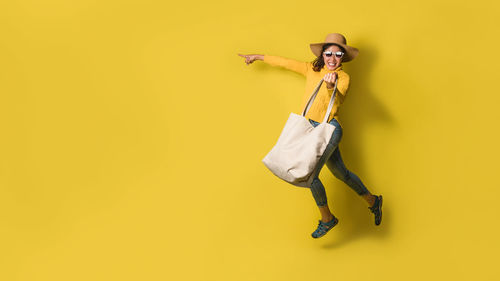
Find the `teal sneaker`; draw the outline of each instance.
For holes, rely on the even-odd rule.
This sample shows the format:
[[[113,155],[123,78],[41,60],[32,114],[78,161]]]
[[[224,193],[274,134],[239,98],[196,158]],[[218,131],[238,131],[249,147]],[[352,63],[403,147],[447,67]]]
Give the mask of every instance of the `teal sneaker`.
[[[375,202],[372,207],[368,207],[375,217],[375,225],[380,225],[382,218],[382,204],[383,200],[382,195],[378,195],[380,196],[376,196]]]
[[[323,236],[338,223],[338,219],[334,216],[332,220],[328,222],[325,223],[320,220],[317,228],[311,235],[314,238],[318,238]]]

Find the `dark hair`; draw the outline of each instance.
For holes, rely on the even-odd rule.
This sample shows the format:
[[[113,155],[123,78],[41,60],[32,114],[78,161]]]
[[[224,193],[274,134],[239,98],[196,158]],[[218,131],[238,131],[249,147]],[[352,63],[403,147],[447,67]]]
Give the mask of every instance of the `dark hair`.
[[[333,43],[328,43],[323,45],[321,53],[312,63],[313,67],[313,70],[316,72],[320,72],[323,67],[324,67],[325,63],[323,57],[323,52],[329,47],[333,45],[334,45],[338,46],[341,50],[341,51],[345,53],[345,49],[343,47]]]

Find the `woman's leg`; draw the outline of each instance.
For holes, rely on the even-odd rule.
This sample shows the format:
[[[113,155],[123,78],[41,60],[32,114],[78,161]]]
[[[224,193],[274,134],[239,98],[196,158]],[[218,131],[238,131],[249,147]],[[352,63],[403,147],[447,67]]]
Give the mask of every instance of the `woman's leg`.
[[[314,199],[320,211],[322,217],[321,221],[326,222],[331,221],[334,217],[329,208],[327,200],[326,192],[324,186],[319,178],[319,174],[322,168],[330,157],[340,141],[342,136],[342,129],[336,120],[332,119],[329,123],[337,126],[326,148],[324,153],[318,162],[316,169],[312,176],[314,178],[311,184],[310,190],[311,190]],[[315,127],[320,124],[318,122],[310,120],[311,124]]]
[[[313,237],[317,238],[318,233],[324,233],[324,231],[329,231],[324,229],[325,225],[327,226],[331,224],[330,228],[336,225],[338,221],[330,211],[328,206],[325,189],[318,177],[323,165],[326,163],[331,172],[338,178],[344,182],[358,194],[364,198],[369,205],[369,209],[375,216],[375,225],[379,225],[382,218],[382,195],[376,196],[370,193],[359,178],[359,177],[346,168],[341,157],[338,145],[342,137],[343,131],[342,127],[338,124],[337,120],[333,118],[329,123],[337,127],[334,132],[324,153],[320,159],[317,167],[313,175],[313,180],[310,188],[317,205],[318,205],[322,218],[317,230],[313,233]],[[319,123],[311,120],[311,124],[316,127]]]
[[[333,152],[331,156],[327,161],[326,164],[329,169],[334,175],[336,177],[345,183],[353,190],[359,195],[363,197],[371,207],[375,202],[376,197],[370,193],[370,192],[365,186],[357,175],[347,169],[341,157],[340,151],[338,145]]]
[[[328,205],[327,198],[324,186],[323,185],[318,177],[316,177],[313,181],[310,189],[312,193],[316,203],[320,211],[321,215],[321,221],[325,222],[329,222],[333,219],[333,215],[330,210]]]

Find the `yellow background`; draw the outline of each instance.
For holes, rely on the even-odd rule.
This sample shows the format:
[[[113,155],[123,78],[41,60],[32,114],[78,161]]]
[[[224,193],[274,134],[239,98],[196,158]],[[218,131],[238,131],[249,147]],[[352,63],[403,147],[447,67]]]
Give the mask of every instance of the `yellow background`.
[[[104,1],[4,1],[0,6],[0,280],[398,280],[500,280],[498,266],[500,193],[498,179],[500,100],[498,93],[499,6],[492,1],[325,1],[321,2],[259,1]],[[339,113],[345,130],[340,147],[346,166],[358,175],[374,194],[384,194],[384,218],[380,227],[375,227],[366,203],[325,168],[321,174],[332,210],[339,219],[339,225],[320,240],[310,238],[320,216],[309,190],[288,185],[270,173],[260,161],[276,141],[290,112],[296,111],[304,94],[305,79],[298,74],[257,61],[248,67],[237,53],[278,55],[305,61],[314,60],[308,44],[322,41],[329,32],[343,32],[351,45],[360,48],[360,56],[344,66],[351,77],[351,90]]]

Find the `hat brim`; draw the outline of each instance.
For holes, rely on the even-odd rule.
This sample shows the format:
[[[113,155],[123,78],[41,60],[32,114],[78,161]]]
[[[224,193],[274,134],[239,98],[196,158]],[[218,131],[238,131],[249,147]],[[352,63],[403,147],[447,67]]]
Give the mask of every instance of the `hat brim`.
[[[310,44],[311,51],[318,57],[322,55],[322,49],[323,45],[328,44],[333,44],[342,47],[346,52],[344,55],[342,62],[347,62],[352,60],[358,55],[359,51],[357,48],[349,46],[344,44],[331,42],[323,42],[321,43],[314,43]]]

